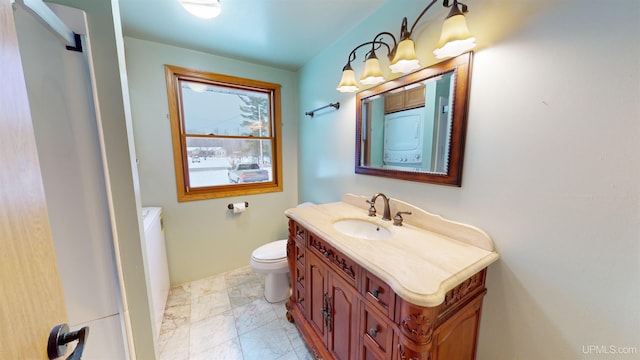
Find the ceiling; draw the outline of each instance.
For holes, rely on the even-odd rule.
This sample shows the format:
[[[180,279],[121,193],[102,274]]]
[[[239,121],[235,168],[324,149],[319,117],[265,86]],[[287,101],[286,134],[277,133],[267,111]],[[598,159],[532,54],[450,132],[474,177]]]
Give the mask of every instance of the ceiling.
[[[285,69],[297,70],[316,55],[336,41],[383,4],[394,0],[221,0],[222,13],[214,19],[205,20],[193,16],[183,9],[178,0],[119,0],[123,32],[125,36],[162,43]]]

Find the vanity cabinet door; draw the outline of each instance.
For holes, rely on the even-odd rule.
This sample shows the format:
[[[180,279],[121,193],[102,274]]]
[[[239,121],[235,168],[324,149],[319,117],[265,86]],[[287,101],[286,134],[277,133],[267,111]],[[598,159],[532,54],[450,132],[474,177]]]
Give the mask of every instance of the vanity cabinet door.
[[[309,251],[307,259],[307,269],[306,273],[307,281],[306,291],[307,291],[306,317],[312,327],[319,336],[323,338],[326,345],[326,325],[327,309],[326,302],[328,286],[328,269],[326,265],[312,253]]]
[[[480,319],[482,300],[481,295],[467,305],[446,321],[434,331],[434,338],[432,346],[432,360],[471,360],[475,359],[477,343],[478,330]]]
[[[306,317],[314,331],[321,337],[326,347],[335,359],[344,360],[355,359],[357,350],[358,294],[353,286],[336,274],[319,258],[315,254],[307,252],[307,298],[309,302],[306,307],[307,313]]]
[[[360,358],[363,360],[370,359],[390,359],[393,351],[392,343],[393,335],[392,321],[387,318],[385,314],[381,313],[373,306],[363,301],[361,308],[359,335],[361,338],[361,354]]]
[[[364,296],[368,304],[381,311],[384,315],[390,319],[394,318],[395,295],[390,286],[369,272],[364,270],[362,278],[363,279],[362,290]]]
[[[357,334],[358,314],[358,307],[359,303],[357,293],[353,287],[339,276],[330,273],[329,278],[329,297],[328,302],[330,305],[330,320],[328,324],[328,348],[336,359],[344,360],[355,359],[358,342]]]

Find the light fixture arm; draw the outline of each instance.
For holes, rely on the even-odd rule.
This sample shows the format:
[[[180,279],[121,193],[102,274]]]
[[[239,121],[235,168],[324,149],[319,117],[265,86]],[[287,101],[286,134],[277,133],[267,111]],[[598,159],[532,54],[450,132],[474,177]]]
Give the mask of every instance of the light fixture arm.
[[[417,69],[421,66],[415,51],[415,44],[412,38],[412,34],[417,24],[428,11],[436,4],[439,0],[428,0],[430,1],[409,28],[407,17],[403,17],[399,37],[396,42],[396,37],[388,32],[379,32],[372,41],[365,42],[355,47],[349,54],[347,62],[343,69],[342,77],[336,89],[341,92],[352,92],[359,89],[351,63],[356,60],[356,51],[363,47],[371,46],[364,59],[365,64],[363,73],[360,79],[362,84],[371,85],[380,84],[384,79],[376,53],[382,46],[386,46],[390,72],[407,74]],[[456,56],[475,47],[475,38],[467,29],[464,14],[468,11],[467,5],[457,0],[442,0],[443,7],[450,8],[449,14],[445,19],[438,45],[433,52],[437,59]],[[391,40],[386,40],[383,36],[388,36]]]
[[[367,57],[376,52],[380,47],[385,46],[387,49],[387,57],[391,59],[395,50],[397,44],[395,38],[392,33],[386,32],[381,32],[376,35],[372,41],[365,42],[355,47],[350,53],[348,57],[347,65],[356,60],[356,54],[357,50],[367,45],[371,45],[371,50],[367,53]],[[381,38],[385,35],[389,36],[393,42],[393,46],[391,46]]]
[[[443,6],[452,8],[452,12],[456,11],[458,13],[467,13],[468,9],[467,5],[463,3],[456,0],[453,0],[453,4],[449,4],[449,0],[443,0]],[[460,12],[457,5],[461,5],[462,8]]]
[[[401,28],[401,41],[410,38],[413,31],[415,27],[424,14],[438,1],[436,0],[432,0],[427,6],[420,14],[415,21],[411,27],[409,31],[407,31],[407,20],[406,16],[403,20]],[[448,0],[443,0],[443,5],[446,6],[445,4],[448,3]],[[454,0],[455,4],[456,0]]]

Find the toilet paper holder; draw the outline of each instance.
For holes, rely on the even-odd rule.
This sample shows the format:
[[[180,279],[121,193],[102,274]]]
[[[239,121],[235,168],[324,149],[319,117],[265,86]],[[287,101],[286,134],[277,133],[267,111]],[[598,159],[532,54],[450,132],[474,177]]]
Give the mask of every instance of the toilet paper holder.
[[[227,206],[227,207],[229,210],[233,210],[234,208],[234,207],[233,203],[229,203]],[[245,203],[244,201],[245,207],[249,207],[249,203],[245,201]]]

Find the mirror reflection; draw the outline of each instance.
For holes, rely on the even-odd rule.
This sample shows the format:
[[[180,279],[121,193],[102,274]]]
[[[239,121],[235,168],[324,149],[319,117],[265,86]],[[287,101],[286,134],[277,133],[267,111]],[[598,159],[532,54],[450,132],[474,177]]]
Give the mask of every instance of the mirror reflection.
[[[469,73],[472,54],[468,53],[361,92],[357,94],[356,115],[356,173],[389,177],[408,180],[455,185],[460,185],[463,155]]]
[[[361,165],[366,166],[411,171],[447,173],[451,120],[450,111],[455,74],[452,70],[442,75],[392,90],[387,93],[362,100],[362,138]]]

